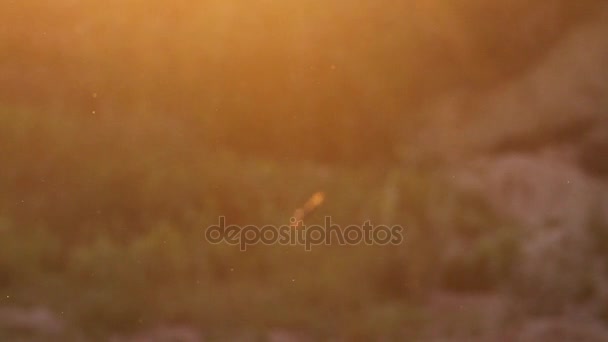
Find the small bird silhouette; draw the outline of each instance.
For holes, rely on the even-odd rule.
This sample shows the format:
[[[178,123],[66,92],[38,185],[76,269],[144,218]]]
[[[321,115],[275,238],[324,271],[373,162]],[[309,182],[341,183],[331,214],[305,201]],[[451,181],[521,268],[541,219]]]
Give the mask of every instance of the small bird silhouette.
[[[322,204],[325,198],[325,194],[322,192],[315,192],[309,199],[301,208],[296,209],[293,215],[291,227],[297,228],[300,222],[318,207]]]

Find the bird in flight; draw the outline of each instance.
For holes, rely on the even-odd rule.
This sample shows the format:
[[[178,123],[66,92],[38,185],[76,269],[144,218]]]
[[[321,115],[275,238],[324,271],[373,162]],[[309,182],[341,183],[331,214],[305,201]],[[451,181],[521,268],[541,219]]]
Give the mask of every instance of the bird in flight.
[[[303,220],[306,217],[317,208],[322,204],[325,198],[325,194],[322,192],[317,192],[312,195],[304,205],[300,208],[296,209],[291,220],[291,224],[292,228],[297,228],[298,226]]]

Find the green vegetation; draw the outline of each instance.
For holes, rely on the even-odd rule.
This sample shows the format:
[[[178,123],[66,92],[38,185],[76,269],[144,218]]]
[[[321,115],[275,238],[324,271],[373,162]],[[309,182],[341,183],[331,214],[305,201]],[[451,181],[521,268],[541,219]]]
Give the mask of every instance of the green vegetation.
[[[168,131],[155,132],[151,127],[137,126],[143,133],[135,139],[121,133],[121,126],[108,126],[102,134],[92,134],[91,120],[66,122],[23,112],[15,116],[5,107],[0,136],[6,141],[22,147],[19,153],[4,154],[12,168],[1,169],[3,219],[0,242],[0,285],[3,293],[11,294],[10,303],[45,303],[69,317],[79,328],[92,332],[128,331],[165,322],[189,323],[219,334],[235,325],[256,331],[277,327],[312,330],[321,337],[341,330],[355,335],[396,334],[409,323],[413,334],[423,317],[419,305],[430,289],[442,287],[441,278],[447,288],[477,290],[462,283],[481,284],[485,290],[495,288],[508,276],[508,263],[513,260],[510,246],[495,225],[500,220],[473,197],[457,192],[431,173],[419,171],[380,173],[370,168],[347,169],[304,163],[278,163],[260,159],[239,160],[232,154],[190,150],[187,139],[158,144],[158,139]],[[325,214],[340,225],[362,223],[368,219],[377,224],[403,224],[406,239],[401,246],[319,246],[306,253],[302,246],[253,246],[245,253],[230,245],[209,245],[204,238],[205,227],[216,223],[220,215],[226,216],[229,223],[285,225],[293,212],[313,191],[324,190],[328,200],[306,223],[322,223]],[[448,236],[475,244],[471,261],[445,258],[444,251]],[[451,230],[435,221],[442,215],[441,220],[458,222]],[[388,200],[387,186],[397,194],[396,199]],[[455,207],[447,211],[446,195]]]
[[[604,84],[599,64],[594,70],[594,57],[603,57],[605,29],[599,16],[607,14],[604,0],[555,0],[536,3],[522,0],[501,3],[484,0],[243,1],[217,0],[194,1],[110,0],[103,2],[55,1],[51,2],[5,1],[0,6],[3,19],[0,60],[0,340],[46,340],[55,328],[45,309],[66,325],[57,340],[100,340],[174,326],[190,327],[213,340],[267,339],[270,333],[285,331],[315,339],[378,340],[423,339],[433,329],[457,339],[484,335],[488,326],[479,311],[446,310],[434,301],[439,296],[506,296],[521,312],[548,315],[601,297],[601,273],[586,270],[589,263],[606,272],[608,261],[608,229],[600,208],[590,216],[587,229],[573,230],[557,219],[545,227],[523,227],[499,209],[498,193],[484,193],[485,179],[468,191],[450,173],[469,168],[475,178],[475,162],[511,154],[541,155],[549,150],[582,168],[580,179],[603,182],[607,173]],[[326,200],[305,222],[320,225],[328,215],[339,226],[365,223],[404,226],[404,244],[397,246],[315,246],[308,253],[303,246],[256,245],[243,252],[236,246],[205,242],[205,229],[225,216],[228,225],[284,225],[313,192],[324,192]],[[517,182],[499,184],[512,198],[536,195]],[[555,188],[556,196],[579,185],[575,178]],[[567,93],[573,99],[566,107],[557,98]],[[576,34],[597,30],[587,41]],[[33,318],[18,310],[39,309]],[[48,329],[35,329],[27,324],[46,324]],[[581,194],[595,200],[604,194]]]

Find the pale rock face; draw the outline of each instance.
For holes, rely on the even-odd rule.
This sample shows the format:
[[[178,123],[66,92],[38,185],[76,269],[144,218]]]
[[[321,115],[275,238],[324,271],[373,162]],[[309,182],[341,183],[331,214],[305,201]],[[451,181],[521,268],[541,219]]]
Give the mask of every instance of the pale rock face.
[[[0,307],[0,330],[5,329],[13,329],[29,331],[49,336],[61,334],[65,330],[65,325],[63,321],[57,317],[57,315],[45,307],[24,308],[12,307]]]
[[[560,312],[569,304],[584,296],[586,292],[596,290],[602,275],[602,268],[593,255],[593,240],[588,228],[591,215],[601,213],[605,222],[608,218],[608,190],[606,184],[586,174],[564,156],[554,152],[547,151],[541,154],[528,155],[516,154],[477,160],[453,172],[458,175],[451,178],[457,187],[477,193],[486,199],[497,212],[513,220],[514,228],[523,234],[520,263],[516,267],[514,286],[526,299],[531,309],[546,313]]]
[[[593,320],[588,317],[569,317],[559,317],[534,320],[524,325],[520,331],[515,341],[525,342],[540,341],[584,341],[593,342],[605,341],[608,332],[605,326],[600,323]]]
[[[555,157],[549,152],[542,155],[513,154],[501,157],[480,159],[469,164],[457,171],[454,180],[457,186],[482,193],[497,211],[510,217],[527,227],[557,227],[578,229],[586,224],[591,211],[596,210],[596,206],[605,206],[605,199],[607,193],[606,185],[587,175],[575,165],[569,162],[567,157]]]

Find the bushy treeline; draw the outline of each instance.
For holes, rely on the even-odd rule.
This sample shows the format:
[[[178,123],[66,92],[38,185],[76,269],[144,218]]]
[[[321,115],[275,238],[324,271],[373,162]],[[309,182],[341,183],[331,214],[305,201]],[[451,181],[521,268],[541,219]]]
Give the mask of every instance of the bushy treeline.
[[[89,334],[127,331],[172,322],[190,324],[212,334],[226,334],[233,329],[263,331],[276,327],[300,329],[319,336],[353,335],[374,336],[403,336],[404,325],[411,334],[424,327],[424,311],[417,306],[432,289],[480,291],[502,288],[518,255],[517,231],[500,219],[476,196],[454,190],[431,171],[332,167],[302,162],[277,162],[192,147],[189,140],[162,122],[152,120],[126,123],[92,117],[90,121],[75,123],[27,111],[4,108],[0,117],[0,144],[4,167],[0,169],[0,287],[12,305],[49,305],[73,326]],[[243,253],[236,246],[207,244],[204,237],[205,228],[224,216],[230,224],[287,224],[295,208],[317,190],[326,192],[326,202],[306,223],[321,223],[327,214],[335,224],[400,224],[405,228],[403,245],[390,247],[358,246],[317,246],[307,253],[302,246],[253,246]],[[450,249],[455,243],[465,249]]]
[[[144,116],[160,113],[191,120],[191,127],[211,143],[245,152],[281,158],[354,161],[395,158],[400,144],[418,128],[421,119],[416,110],[443,91],[457,87],[473,88],[490,86],[533,65],[556,40],[573,25],[593,14],[595,0],[577,1],[554,0],[536,3],[517,1],[494,3],[476,0],[454,2],[438,1],[194,1],[129,1],[101,1],[5,2],[0,7],[3,17],[0,92],[4,100],[51,106],[83,115]]]

